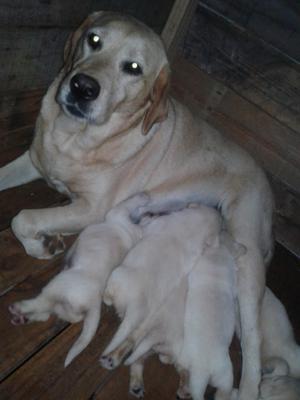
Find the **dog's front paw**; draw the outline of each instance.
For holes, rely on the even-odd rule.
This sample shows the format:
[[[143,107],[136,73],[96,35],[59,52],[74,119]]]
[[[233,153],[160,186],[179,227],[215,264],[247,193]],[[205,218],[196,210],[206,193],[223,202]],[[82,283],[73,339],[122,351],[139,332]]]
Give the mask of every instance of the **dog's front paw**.
[[[65,244],[62,235],[58,234],[54,235],[43,234],[38,234],[38,238],[41,242],[44,248],[44,257],[47,258],[51,258],[58,254],[62,253],[65,249]]]
[[[61,235],[50,235],[44,232],[36,231],[36,223],[37,222],[33,223],[35,214],[29,210],[22,210],[17,216],[13,218],[12,222],[11,227],[14,233],[17,238],[22,244],[27,254],[34,257],[41,259],[48,259],[64,251],[65,247],[63,239]]]

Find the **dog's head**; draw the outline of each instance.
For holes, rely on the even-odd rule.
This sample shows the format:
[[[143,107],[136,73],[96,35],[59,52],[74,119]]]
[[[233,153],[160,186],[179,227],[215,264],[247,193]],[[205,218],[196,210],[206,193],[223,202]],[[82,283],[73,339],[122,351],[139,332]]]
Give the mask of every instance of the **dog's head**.
[[[159,37],[149,28],[132,18],[115,13],[97,12],[87,18],[82,24],[67,40],[64,53],[64,76],[58,89],[56,99],[66,114],[72,118],[83,120],[91,124],[99,125],[107,123],[114,113],[131,116],[144,107],[145,111],[143,119],[143,133],[147,133],[155,122],[163,121],[167,114],[167,92],[169,81],[169,69],[167,59],[163,45]]]

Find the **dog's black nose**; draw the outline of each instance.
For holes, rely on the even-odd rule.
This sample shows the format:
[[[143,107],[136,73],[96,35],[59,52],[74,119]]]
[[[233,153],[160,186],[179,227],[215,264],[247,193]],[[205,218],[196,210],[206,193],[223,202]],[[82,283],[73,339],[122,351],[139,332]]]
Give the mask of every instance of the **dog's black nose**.
[[[100,86],[98,82],[93,78],[87,75],[82,73],[77,73],[79,74],[74,75],[71,80],[70,82],[70,86],[72,94],[78,99],[81,100],[86,100],[88,101],[95,100],[98,96],[100,92]]]

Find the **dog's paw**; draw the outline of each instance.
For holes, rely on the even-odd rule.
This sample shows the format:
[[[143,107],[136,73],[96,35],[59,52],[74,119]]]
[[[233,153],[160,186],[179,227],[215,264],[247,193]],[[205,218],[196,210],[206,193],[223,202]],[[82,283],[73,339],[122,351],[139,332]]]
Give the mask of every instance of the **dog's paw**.
[[[44,250],[44,258],[49,258],[53,257],[58,254],[62,253],[65,249],[65,244],[62,236],[58,234],[54,235],[50,235],[42,233],[38,234],[38,238],[41,242],[43,246]]]
[[[109,355],[103,355],[102,357],[101,355],[100,362],[101,366],[106,369],[111,370],[115,368],[119,365],[113,357]]]
[[[143,398],[144,396],[144,388],[141,384],[141,386],[137,386],[135,385],[131,387],[130,386],[129,393],[132,395],[137,398]]]
[[[9,311],[12,315],[11,320],[10,320],[13,325],[21,325],[25,324],[29,322],[29,320],[26,315],[27,314],[22,313],[22,312],[16,303],[14,303],[9,306]]]

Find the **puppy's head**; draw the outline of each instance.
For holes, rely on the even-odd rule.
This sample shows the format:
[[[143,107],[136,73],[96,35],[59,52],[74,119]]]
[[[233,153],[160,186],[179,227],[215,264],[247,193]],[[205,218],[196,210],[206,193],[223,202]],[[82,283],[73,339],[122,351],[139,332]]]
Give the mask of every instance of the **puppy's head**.
[[[132,18],[115,13],[97,12],[88,17],[76,31],[67,40],[64,53],[64,77],[57,91],[56,99],[66,114],[73,118],[86,121],[91,124],[99,125],[107,123],[114,113],[123,114],[131,116],[141,109],[145,108],[143,124],[143,133],[147,133],[153,124],[164,119],[167,114],[167,92],[169,80],[169,69],[167,59],[163,45],[159,37],[149,28]]]

